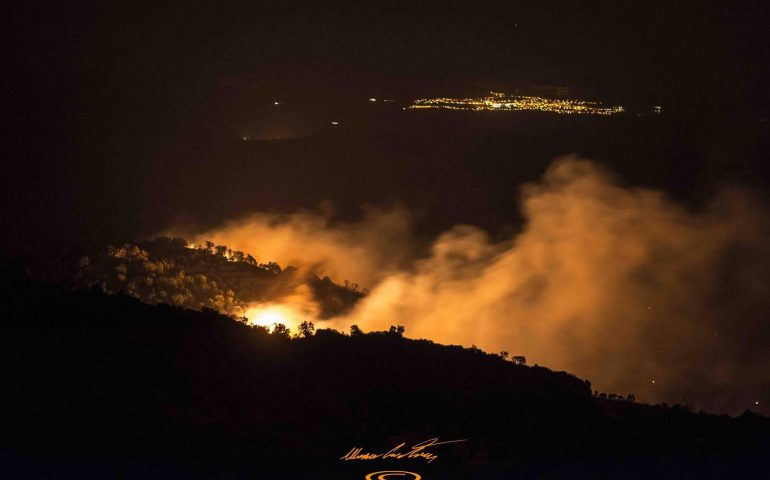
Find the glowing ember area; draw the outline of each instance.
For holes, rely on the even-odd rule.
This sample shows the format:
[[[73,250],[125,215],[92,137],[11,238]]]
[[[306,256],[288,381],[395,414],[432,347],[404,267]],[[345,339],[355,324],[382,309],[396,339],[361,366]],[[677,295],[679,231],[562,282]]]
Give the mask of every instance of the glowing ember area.
[[[246,311],[245,316],[249,321],[249,323],[273,329],[275,325],[282,324],[290,329],[294,329],[303,321],[308,319],[301,309],[293,305],[276,303],[263,303],[261,304],[255,304],[249,307]]]
[[[421,99],[414,100],[407,108],[412,109],[437,109],[475,111],[538,111],[562,114],[602,115],[611,115],[624,112],[624,106],[604,106],[601,102],[572,99],[553,99],[531,96],[514,96],[492,91],[490,96],[478,98],[443,98]]]

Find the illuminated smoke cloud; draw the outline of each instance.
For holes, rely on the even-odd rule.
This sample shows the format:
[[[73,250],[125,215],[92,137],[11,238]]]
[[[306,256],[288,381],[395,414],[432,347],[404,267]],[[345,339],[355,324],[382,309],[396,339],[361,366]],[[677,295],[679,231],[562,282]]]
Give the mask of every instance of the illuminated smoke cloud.
[[[325,204],[319,213],[305,211],[289,214],[256,213],[236,221],[227,222],[221,227],[210,231],[194,232],[183,229],[176,229],[166,234],[179,235],[194,243],[209,241],[248,253],[261,262],[275,261],[284,267],[293,266],[303,270],[308,270],[321,276],[327,275],[339,282],[347,279],[365,286],[373,285],[390,272],[405,265],[412,255],[411,219],[404,209],[397,207],[386,208],[364,207],[363,219],[357,222],[333,222],[331,207]]]
[[[407,335],[451,344],[474,345],[491,352],[505,350],[554,369],[566,370],[591,380],[595,389],[622,394],[632,393],[645,402],[687,403],[715,411],[741,411],[760,400],[760,409],[770,403],[770,318],[770,244],[767,212],[745,191],[724,189],[704,212],[691,212],[655,190],[624,187],[593,162],[568,157],[556,160],[539,183],[523,186],[521,200],[526,223],[522,231],[505,242],[491,242],[486,232],[471,226],[456,226],[434,240],[429,255],[414,259],[401,269],[409,249],[398,251],[408,234],[409,216],[403,211],[374,211],[360,223],[332,227],[324,218],[305,213],[290,216],[282,223],[262,213],[201,235],[266,258],[292,263],[292,258],[325,265],[328,270],[372,285],[371,292],[350,315],[329,322],[342,330],[355,323],[365,330],[382,330],[393,324],[405,324]]]

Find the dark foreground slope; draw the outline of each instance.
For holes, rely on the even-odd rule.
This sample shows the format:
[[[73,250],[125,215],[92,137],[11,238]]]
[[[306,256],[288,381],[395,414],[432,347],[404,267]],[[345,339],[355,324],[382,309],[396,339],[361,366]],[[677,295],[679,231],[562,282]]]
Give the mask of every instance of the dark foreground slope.
[[[199,312],[163,305],[151,306],[126,296],[89,291],[74,292],[36,282],[6,271],[0,279],[1,340],[3,373],[1,477],[8,478],[363,478],[367,472],[396,469],[420,473],[425,478],[595,478],[622,475],[631,478],[743,478],[763,476],[770,444],[770,426],[766,418],[749,415],[733,418],[617,402],[611,407],[591,397],[590,384],[568,374],[514,364],[478,351],[406,339],[397,334],[377,333],[349,336],[325,329],[301,340],[279,337],[210,312]],[[461,443],[432,447],[439,458],[429,464],[423,459],[345,461],[339,459],[354,447],[382,453],[404,441],[408,446],[435,437],[441,440],[467,439]]]

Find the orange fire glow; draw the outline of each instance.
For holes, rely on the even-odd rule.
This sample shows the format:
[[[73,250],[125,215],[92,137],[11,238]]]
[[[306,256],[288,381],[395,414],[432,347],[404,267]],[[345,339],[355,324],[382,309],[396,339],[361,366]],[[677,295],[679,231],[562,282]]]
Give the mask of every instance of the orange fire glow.
[[[283,324],[288,328],[294,330],[302,322],[310,319],[305,312],[296,306],[291,304],[275,303],[260,303],[258,304],[252,304],[246,311],[245,315],[251,324],[266,327],[270,329],[277,324]]]

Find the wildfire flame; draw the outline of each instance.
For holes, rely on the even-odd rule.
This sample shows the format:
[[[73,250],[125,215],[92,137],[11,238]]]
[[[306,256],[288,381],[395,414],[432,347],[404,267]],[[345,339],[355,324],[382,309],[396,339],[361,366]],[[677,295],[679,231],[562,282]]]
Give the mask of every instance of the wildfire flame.
[[[251,305],[246,311],[245,315],[251,324],[270,328],[277,324],[282,324],[291,329],[295,329],[302,322],[309,319],[306,313],[296,306],[291,304],[279,303],[261,303]]]

